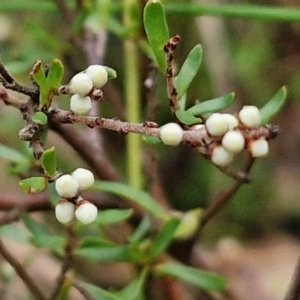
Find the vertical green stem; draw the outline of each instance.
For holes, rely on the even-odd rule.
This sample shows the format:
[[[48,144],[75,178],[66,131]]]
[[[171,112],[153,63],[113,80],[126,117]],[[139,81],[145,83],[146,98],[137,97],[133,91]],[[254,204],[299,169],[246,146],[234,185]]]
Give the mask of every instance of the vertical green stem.
[[[135,26],[141,21],[134,19],[139,17],[139,14],[132,14],[133,11],[138,8],[138,4],[136,0],[124,0],[124,24],[130,31],[129,36],[132,37],[124,41],[124,49],[125,87],[124,85],[127,111],[127,122],[134,123],[140,122],[141,110],[140,87],[139,50],[133,38],[138,34],[139,26]],[[127,154],[127,173],[129,185],[138,189],[142,188],[142,166],[141,162],[142,158],[141,140],[140,135],[128,134],[127,139],[127,144],[126,148]]]

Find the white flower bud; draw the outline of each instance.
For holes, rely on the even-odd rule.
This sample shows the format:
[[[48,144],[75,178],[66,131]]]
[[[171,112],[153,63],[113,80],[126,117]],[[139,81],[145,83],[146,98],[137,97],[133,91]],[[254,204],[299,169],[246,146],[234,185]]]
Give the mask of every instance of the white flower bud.
[[[160,137],[163,143],[167,145],[174,146],[175,146],[179,145],[182,139],[183,135],[183,131],[181,127],[178,124],[174,123],[170,123],[163,125],[160,129]]]
[[[235,128],[239,125],[238,119],[233,115],[228,113],[223,113],[222,116],[226,119],[228,126],[228,130],[231,130]]]
[[[231,130],[226,133],[222,139],[222,144],[225,149],[229,151],[234,153],[238,153],[244,149],[245,143],[245,139],[243,135],[240,131],[236,130]]]
[[[228,128],[228,124],[226,119],[222,114],[218,113],[213,113],[212,115],[208,117],[205,124],[208,132],[211,136],[221,136],[227,132]]]
[[[216,165],[221,166],[225,166],[230,164],[233,160],[233,153],[227,150],[222,146],[216,146],[213,150],[211,158],[211,161]]]
[[[104,66],[100,65],[90,65],[85,71],[86,74],[92,79],[94,87],[100,88],[105,85],[108,80],[108,75],[106,70]]]
[[[59,201],[55,208],[55,215],[57,219],[59,222],[64,224],[68,223],[74,219],[75,213],[75,205],[71,202],[70,202],[67,200],[63,199]]]
[[[262,157],[267,155],[269,151],[269,146],[268,141],[263,138],[259,138],[261,139],[250,141],[248,145],[248,149],[253,157],[257,158]]]
[[[70,93],[77,94],[81,96],[85,96],[88,94],[89,94],[93,87],[93,82],[92,80],[87,74],[83,73],[79,73],[75,75],[74,75],[69,84],[69,89]]]
[[[97,217],[98,211],[97,207],[93,204],[86,200],[81,200],[83,201],[80,201],[75,211],[75,216],[77,220],[84,224],[88,224],[93,222]]]
[[[70,110],[77,114],[81,115],[85,115],[91,110],[92,106],[92,101],[90,97],[88,96],[81,96],[77,94],[73,94],[70,100]]]
[[[84,191],[89,189],[93,186],[94,182],[94,176],[92,172],[86,169],[82,168],[77,168],[71,175],[79,185],[79,189],[80,191]]]
[[[55,188],[59,196],[65,198],[72,198],[76,196],[78,192],[79,186],[79,185],[71,175],[67,174],[65,175],[63,175],[56,180],[55,184]]]
[[[247,127],[252,128],[258,127],[261,123],[261,117],[259,109],[255,106],[245,106],[240,110],[239,115],[239,117],[242,123],[247,126]]]

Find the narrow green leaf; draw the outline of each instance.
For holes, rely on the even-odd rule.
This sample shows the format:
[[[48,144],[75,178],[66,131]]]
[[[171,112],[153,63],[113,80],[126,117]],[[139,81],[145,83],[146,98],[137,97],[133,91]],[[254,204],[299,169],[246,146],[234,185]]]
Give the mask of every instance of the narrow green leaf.
[[[15,223],[11,223],[13,224],[9,224],[0,226],[0,235],[2,238],[6,238],[21,244],[28,245],[28,241],[27,237],[24,233],[24,230],[19,228]]]
[[[127,185],[121,183],[104,181],[98,181],[93,185],[92,189],[114,194],[127,199],[141,206],[149,212],[155,216],[159,218],[165,218],[165,213],[163,210],[155,201],[149,194],[143,191],[135,189]]]
[[[109,292],[99,287],[89,284],[86,283],[84,284],[87,290],[94,298],[94,299],[109,300],[123,300],[122,298],[111,292]]]
[[[39,235],[34,235],[31,240],[35,246],[39,247],[40,248],[47,248],[51,250],[54,253],[61,256],[64,254],[64,247],[66,242],[64,237],[51,234],[37,234]]]
[[[176,116],[181,123],[189,125],[197,124],[201,122],[201,120],[200,118],[196,118],[191,112],[182,110],[177,110],[175,113]]]
[[[31,75],[35,82],[38,84],[40,92],[40,106],[47,104],[48,100],[48,93],[47,82],[44,69],[42,65],[42,63],[40,60],[36,62],[31,73]]]
[[[98,224],[104,225],[118,223],[126,220],[133,215],[133,210],[131,209],[106,209],[108,210],[101,211],[99,212],[96,220],[95,223]]]
[[[144,25],[147,37],[150,45],[155,57],[160,70],[165,74],[167,66],[165,54],[164,49],[165,44],[168,42],[169,36],[169,32],[167,24],[164,10],[163,6],[160,1],[154,0],[149,0],[145,6],[144,11]]]
[[[46,125],[48,120],[47,115],[44,113],[39,111],[39,112],[34,113],[32,117],[32,121],[36,123],[37,124],[42,125]]]
[[[210,113],[218,112],[228,107],[233,103],[235,95],[234,93],[230,93],[228,94],[223,96],[215,99],[205,101],[195,105],[187,110],[189,112],[195,116],[197,116]]]
[[[27,193],[33,194],[34,193],[38,193],[42,191],[46,188],[48,183],[46,179],[43,177],[32,177],[30,178],[29,178],[19,181],[19,186]]]
[[[59,59],[54,59],[48,73],[47,80],[47,87],[49,91],[51,91],[56,92],[61,85],[63,79],[64,71],[64,67],[62,63]]]
[[[142,138],[143,141],[151,145],[159,144],[163,142],[158,138],[151,136],[143,135]]]
[[[159,264],[154,270],[157,275],[166,276],[170,276],[195,286],[203,290],[208,291],[224,291],[226,287],[226,283],[224,279],[220,276],[212,273],[200,270],[173,262],[166,262],[168,263]]]
[[[179,103],[180,110],[185,110],[186,106],[186,103],[187,97],[186,93],[180,98]]]
[[[53,177],[54,176],[56,172],[57,166],[56,154],[55,147],[48,148],[50,149],[45,150],[41,158],[41,163],[44,170],[49,177]]]
[[[97,247],[79,247],[81,248],[75,250],[75,254],[83,258],[84,258],[88,261],[93,263],[98,262],[123,262],[128,261],[129,257],[129,252],[127,247],[117,246],[104,246],[100,247],[96,246]]]
[[[152,244],[152,246],[150,252],[150,259],[154,260],[155,259],[161,254],[164,252],[171,242],[180,222],[180,220],[178,219],[171,219],[165,223],[163,227],[159,232]]]
[[[113,69],[106,66],[103,67],[106,69],[108,75],[108,79],[110,80],[112,79],[116,79],[117,77],[117,72]]]
[[[287,95],[287,91],[285,86],[282,86],[276,93],[260,110],[261,117],[262,119],[261,125],[265,125],[269,122],[272,117],[278,113],[283,106],[286,100]]]
[[[138,244],[146,235],[150,230],[151,226],[151,223],[150,218],[148,214],[146,214],[135,230],[130,237],[129,240],[131,244]]]
[[[43,225],[37,222],[30,217],[26,214],[22,216],[22,220],[26,227],[34,236],[39,235],[48,235],[49,233],[48,229]]]
[[[75,252],[75,254],[82,257],[91,262],[98,262],[103,261],[107,262],[128,261],[129,254],[128,247],[118,246],[108,241],[94,238],[86,238],[80,246]]]
[[[200,67],[202,59],[202,49],[200,45],[196,45],[190,52],[180,70],[178,75],[175,78],[175,86],[177,90],[179,100],[185,94],[192,81],[196,75]]]
[[[70,299],[69,296],[72,285],[72,280],[70,278],[66,277],[62,285],[56,298],[58,300],[66,300]]]
[[[44,86],[46,89],[47,84],[46,82],[46,78],[44,69],[40,60],[38,60],[35,64],[31,73],[31,75],[36,83],[40,86],[38,87]]]
[[[22,172],[26,172],[30,167],[31,163],[29,158],[22,153],[14,149],[4,145],[0,144],[0,158],[8,160],[18,165],[17,167],[18,171]]]
[[[146,266],[142,271],[140,275],[135,279],[127,286],[120,292],[120,294],[124,300],[138,300],[143,299],[144,290],[145,286],[145,282],[148,274],[148,269]]]

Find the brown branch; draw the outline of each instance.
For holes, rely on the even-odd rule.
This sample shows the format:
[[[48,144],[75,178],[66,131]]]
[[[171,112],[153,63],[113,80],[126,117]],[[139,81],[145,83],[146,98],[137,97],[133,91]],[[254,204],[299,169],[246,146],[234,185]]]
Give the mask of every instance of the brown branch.
[[[15,271],[19,276],[27,287],[37,300],[46,300],[46,298],[42,293],[36,284],[35,284],[33,280],[26,271],[19,261],[13,256],[11,254],[5,246],[2,240],[0,240],[0,253],[7,262],[12,266]]]
[[[71,267],[72,262],[73,258],[74,238],[74,225],[73,223],[66,227],[67,234],[65,250],[65,254],[63,262],[62,261],[61,271],[57,279],[57,285],[52,294],[50,298],[50,300],[55,300],[59,293],[67,277],[67,273]]]
[[[14,97],[8,94],[8,93],[6,89],[2,83],[0,83],[0,100],[4,101],[5,105],[10,105],[21,110],[25,110],[24,109],[27,105],[28,104],[24,101],[20,99]]]
[[[72,127],[63,126],[60,121],[55,120],[49,120],[49,128],[57,132],[65,141],[71,145],[76,152],[94,169],[96,175],[101,179],[113,181],[122,181],[119,175],[107,158],[106,155],[102,155],[99,150],[95,151],[91,146],[88,140]]]
[[[300,259],[299,257],[297,264],[296,268],[295,268],[293,276],[290,287],[284,299],[285,300],[299,300],[300,298]]]
[[[235,181],[229,188],[222,192],[204,212],[204,213],[201,219],[201,228],[212,218],[217,214],[239,189],[242,186],[243,182],[241,181]],[[254,162],[253,158],[249,156],[249,158],[243,170],[244,173],[247,174],[249,173],[251,169]]]
[[[172,37],[166,45],[165,44],[164,50],[166,54],[167,58],[167,67],[166,76],[167,90],[169,102],[170,110],[171,108],[172,113],[174,113],[179,109],[179,105],[177,95],[177,91],[174,85],[173,61],[174,59],[173,53],[175,50],[177,46],[180,41],[180,37],[181,36],[177,35],[173,37]]]
[[[41,192],[43,193],[33,194],[1,194],[0,199],[0,210],[3,211],[9,211],[15,208],[19,209],[20,210],[28,212],[35,211],[47,210],[51,208],[51,207],[48,194],[45,192]]]

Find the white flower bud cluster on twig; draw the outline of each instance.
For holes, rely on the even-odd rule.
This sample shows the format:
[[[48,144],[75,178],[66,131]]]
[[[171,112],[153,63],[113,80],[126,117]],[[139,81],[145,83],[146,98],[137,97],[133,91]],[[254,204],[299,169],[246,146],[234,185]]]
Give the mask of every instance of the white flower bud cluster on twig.
[[[65,174],[59,177],[55,182],[55,188],[59,196],[63,198],[58,203],[55,208],[55,214],[58,221],[64,224],[71,222],[75,218],[82,223],[87,224],[92,223],[96,219],[98,211],[97,207],[93,204],[87,200],[85,200],[80,196],[80,192],[85,191],[89,189],[93,186],[94,182],[94,176],[92,172],[83,168],[79,168],[70,174]]]
[[[81,115],[86,115],[90,111],[92,107],[92,103],[94,96],[99,98],[100,93],[100,100],[102,97],[102,93],[100,89],[105,85],[108,80],[108,74],[104,66],[100,65],[90,65],[87,69],[73,76],[67,88],[68,93],[73,94],[70,101],[70,109],[75,113]]]
[[[226,166],[233,162],[234,154],[241,152],[245,149],[255,158],[263,157],[268,154],[269,150],[268,141],[263,137],[256,138],[248,135],[247,132],[257,128],[261,125],[261,117],[259,109],[254,106],[244,106],[239,112],[238,117],[227,113],[214,113],[208,117],[205,123],[206,130],[209,135],[217,141],[213,142],[210,148],[210,158],[213,163],[219,166]]]

